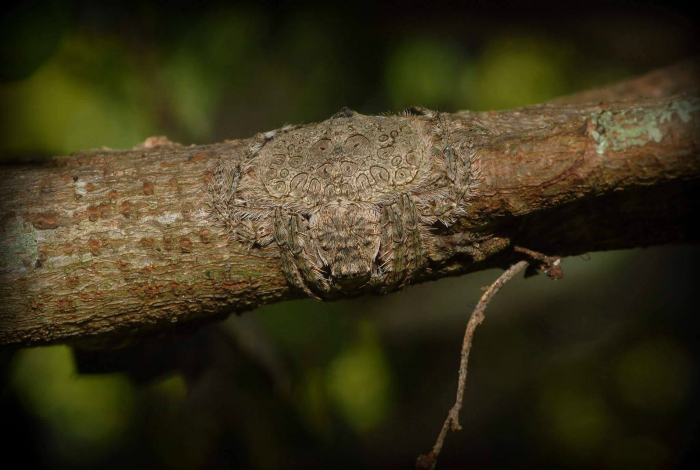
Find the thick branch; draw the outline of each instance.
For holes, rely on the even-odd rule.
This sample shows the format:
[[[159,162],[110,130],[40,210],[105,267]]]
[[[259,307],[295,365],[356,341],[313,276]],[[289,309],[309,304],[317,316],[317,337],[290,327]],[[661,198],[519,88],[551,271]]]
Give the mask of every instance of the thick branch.
[[[5,168],[0,189],[0,345],[29,345],[76,340],[99,347],[113,346],[133,335],[156,334],[175,324],[188,325],[305,294],[288,286],[275,253],[238,245],[218,226],[206,207],[206,190],[218,159],[240,160],[251,141],[240,140],[211,145],[184,147],[156,140],[131,150],[95,150],[56,158],[50,166]],[[697,242],[698,234],[690,229],[699,211],[694,202],[700,191],[700,117],[698,96],[685,94],[679,96],[577,106],[552,104],[496,113],[461,112],[444,116],[455,147],[472,158],[476,187],[466,216],[450,227],[435,226],[436,241],[429,251],[427,268],[415,274],[413,283],[511,264],[524,256],[512,250],[514,244],[553,255],[572,255],[593,251],[664,243]]]

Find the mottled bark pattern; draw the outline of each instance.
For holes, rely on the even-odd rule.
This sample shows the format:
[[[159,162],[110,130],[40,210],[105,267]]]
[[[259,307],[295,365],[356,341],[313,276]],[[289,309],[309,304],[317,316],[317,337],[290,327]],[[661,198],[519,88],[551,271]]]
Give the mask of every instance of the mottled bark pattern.
[[[310,158],[314,143],[297,154],[288,149],[275,175],[264,176],[263,170],[275,167],[273,147],[280,136],[310,137],[337,128],[329,123],[263,134],[253,139],[187,148],[156,138],[130,150],[91,150],[53,159],[50,165],[3,168],[0,194],[0,345],[29,345],[77,341],[97,347],[112,347],[134,336],[152,335],[171,330],[170,325],[190,325],[269,303],[305,296],[304,287],[317,296],[359,295],[364,287],[352,283],[345,293],[332,287],[357,273],[381,273],[383,277],[377,290],[490,268],[510,265],[524,255],[511,249],[516,245],[559,256],[664,243],[697,242],[700,237],[694,227],[700,214],[700,103],[696,95],[687,94],[630,102],[544,105],[503,112],[436,114],[418,109],[406,116],[360,117],[387,127],[370,146],[377,153],[383,146],[378,138],[408,123],[418,132],[402,143],[399,165],[374,153],[371,161],[356,158],[353,149],[365,144],[343,131],[329,139],[331,153],[340,145],[337,157],[302,162],[306,171],[296,170],[294,157]],[[338,182],[325,194],[320,173],[329,159],[329,180]],[[378,187],[384,171],[371,172],[376,158],[388,173],[389,189]],[[420,163],[410,164],[410,149],[422,149]],[[246,196],[255,187],[271,204]],[[417,175],[404,184],[403,167]],[[279,181],[284,183],[282,198],[274,196]]]

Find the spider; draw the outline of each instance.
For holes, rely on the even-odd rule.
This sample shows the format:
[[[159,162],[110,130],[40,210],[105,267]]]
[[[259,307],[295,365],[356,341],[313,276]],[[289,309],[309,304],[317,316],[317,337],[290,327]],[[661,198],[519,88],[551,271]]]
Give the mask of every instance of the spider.
[[[399,116],[367,116],[345,108],[325,122],[309,126],[291,126],[256,136],[240,162],[220,161],[209,190],[210,204],[216,217],[225,223],[234,238],[250,247],[278,247],[282,263],[282,269],[289,283],[316,298],[332,298],[337,295],[372,290],[390,291],[405,285],[413,274],[425,266],[431,243],[431,229],[438,221],[447,227],[464,213],[465,201],[470,192],[470,160],[459,157],[451,141],[444,116],[421,108],[411,108]]]

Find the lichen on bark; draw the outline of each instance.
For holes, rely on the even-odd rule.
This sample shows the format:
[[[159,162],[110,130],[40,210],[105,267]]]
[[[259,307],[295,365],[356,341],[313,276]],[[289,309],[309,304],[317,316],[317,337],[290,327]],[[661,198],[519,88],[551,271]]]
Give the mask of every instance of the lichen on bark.
[[[673,100],[662,108],[643,110],[624,110],[614,114],[609,110],[593,115],[591,119],[594,129],[590,131],[591,135],[596,142],[596,152],[601,155],[608,149],[619,151],[631,146],[641,146],[651,142],[661,142],[664,133],[658,128],[660,124],[671,121],[674,114],[678,116],[683,123],[688,123],[692,117],[692,113],[700,109],[700,102],[697,98],[688,100]]]
[[[40,261],[37,257],[38,252],[37,247],[37,231],[32,224],[24,222],[20,218],[10,214],[8,218],[5,222],[5,234],[0,240],[0,271],[15,270],[25,270],[33,263]]]

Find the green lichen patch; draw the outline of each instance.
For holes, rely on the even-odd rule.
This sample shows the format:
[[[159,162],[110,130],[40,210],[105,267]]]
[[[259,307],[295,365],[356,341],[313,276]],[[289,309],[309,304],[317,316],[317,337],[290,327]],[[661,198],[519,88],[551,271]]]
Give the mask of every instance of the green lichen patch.
[[[37,232],[33,225],[25,222],[18,218],[13,221],[9,221],[6,225],[4,234],[0,232],[0,271],[20,269],[24,267],[26,263],[34,262],[37,258],[38,253]]]
[[[666,122],[670,122],[675,113],[684,124],[692,119],[691,113],[700,110],[700,100],[694,99],[692,100],[675,100],[661,108],[643,111],[633,110],[626,110],[619,112],[605,111],[592,116],[591,121],[595,128],[590,133],[596,143],[596,152],[602,156],[608,148],[618,152],[632,146],[643,146],[650,142],[660,142],[664,136],[658,126]]]

